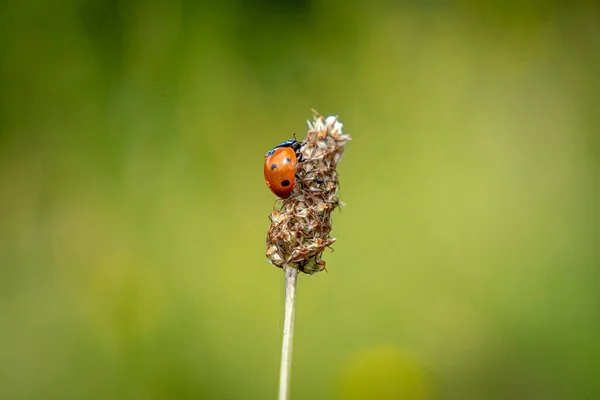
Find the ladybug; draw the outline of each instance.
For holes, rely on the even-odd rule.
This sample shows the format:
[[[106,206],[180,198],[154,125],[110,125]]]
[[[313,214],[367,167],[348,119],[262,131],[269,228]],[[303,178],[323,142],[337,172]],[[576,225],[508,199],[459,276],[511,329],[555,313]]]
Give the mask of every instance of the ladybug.
[[[296,166],[299,158],[299,149],[303,144],[294,139],[290,139],[276,146],[271,150],[265,154],[264,173],[266,184],[275,195],[283,199],[288,198],[291,194],[294,186]]]

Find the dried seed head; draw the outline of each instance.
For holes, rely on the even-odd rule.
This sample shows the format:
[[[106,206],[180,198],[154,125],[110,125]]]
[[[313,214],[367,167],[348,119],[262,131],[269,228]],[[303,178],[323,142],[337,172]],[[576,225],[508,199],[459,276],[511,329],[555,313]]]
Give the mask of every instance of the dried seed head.
[[[266,241],[266,256],[272,264],[281,268],[288,266],[296,268],[305,273],[312,274],[325,269],[325,261],[321,259],[324,249],[334,243],[336,239],[331,237],[331,212],[337,207],[343,205],[338,198],[338,178],[336,167],[343,154],[345,144],[351,137],[342,131],[343,125],[333,116],[324,118],[314,111],[313,121],[308,121],[308,132],[300,151],[302,156],[296,167],[296,181],[291,196],[281,201],[280,206],[276,206],[269,216],[271,222]]]

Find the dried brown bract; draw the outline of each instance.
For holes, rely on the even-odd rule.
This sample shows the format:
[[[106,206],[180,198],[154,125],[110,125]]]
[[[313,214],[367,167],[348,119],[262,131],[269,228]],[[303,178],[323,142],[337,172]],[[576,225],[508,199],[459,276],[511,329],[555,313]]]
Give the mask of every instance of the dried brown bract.
[[[271,223],[266,240],[266,256],[272,264],[281,268],[289,266],[308,274],[313,274],[325,269],[325,261],[321,259],[324,249],[334,243],[336,239],[331,237],[331,214],[334,209],[342,204],[338,197],[338,176],[336,167],[344,152],[344,146],[351,138],[341,130],[343,126],[334,115],[324,118],[314,111],[313,121],[308,121],[308,133],[300,150],[301,160],[296,167],[296,182],[290,197],[281,201],[280,207],[276,205],[270,216]]]

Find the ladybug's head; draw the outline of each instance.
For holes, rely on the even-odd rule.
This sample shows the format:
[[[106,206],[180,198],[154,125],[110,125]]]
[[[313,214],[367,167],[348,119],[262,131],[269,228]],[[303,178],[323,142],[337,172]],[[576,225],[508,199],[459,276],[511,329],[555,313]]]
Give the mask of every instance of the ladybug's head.
[[[303,143],[297,140],[296,135],[297,134],[293,133],[293,138],[295,139],[288,140],[287,143],[289,143],[289,147],[290,147],[297,153],[300,149],[302,147]]]
[[[300,149],[302,145],[302,143],[296,140],[292,140],[294,141],[288,146],[291,148],[297,153]]]

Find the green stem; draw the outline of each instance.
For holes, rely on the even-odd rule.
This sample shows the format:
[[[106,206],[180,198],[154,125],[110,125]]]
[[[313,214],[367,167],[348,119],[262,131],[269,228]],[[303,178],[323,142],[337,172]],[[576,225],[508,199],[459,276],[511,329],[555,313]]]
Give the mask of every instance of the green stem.
[[[294,325],[295,297],[297,278],[299,272],[298,269],[290,267],[284,267],[285,279],[285,295],[284,318],[283,334],[282,353],[280,372],[279,400],[285,400],[289,399],[290,380],[292,359],[292,348]]]

